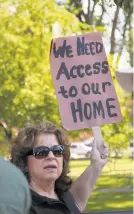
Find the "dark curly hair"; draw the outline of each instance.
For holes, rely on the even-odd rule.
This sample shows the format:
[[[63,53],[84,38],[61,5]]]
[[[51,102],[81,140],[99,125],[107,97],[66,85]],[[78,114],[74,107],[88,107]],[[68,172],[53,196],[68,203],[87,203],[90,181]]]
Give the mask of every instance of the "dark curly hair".
[[[61,183],[65,184],[66,188],[68,189],[72,183],[72,182],[71,178],[67,175],[69,172],[70,149],[70,145],[67,138],[66,132],[62,129],[57,127],[57,126],[50,122],[46,121],[47,122],[41,122],[36,124],[30,125],[25,128],[20,129],[20,130],[17,136],[13,142],[12,144],[11,153],[11,162],[17,166],[23,172],[26,177],[28,181],[30,181],[30,177],[27,168],[27,152],[33,148],[35,147],[36,141],[37,136],[48,133],[49,134],[54,134],[56,137],[60,145],[64,145],[65,151],[64,149],[63,158],[63,170],[61,176],[57,179],[56,183]]]

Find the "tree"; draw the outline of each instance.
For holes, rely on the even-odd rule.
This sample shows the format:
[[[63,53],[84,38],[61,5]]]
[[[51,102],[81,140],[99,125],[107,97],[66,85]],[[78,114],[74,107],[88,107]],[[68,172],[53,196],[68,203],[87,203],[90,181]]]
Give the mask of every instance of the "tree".
[[[133,8],[133,3],[132,1],[120,0],[111,1],[101,0],[103,1],[95,0],[89,0],[85,1],[77,0],[69,0],[65,6],[67,10],[76,15],[76,16],[82,24],[86,24],[86,26],[88,25],[92,31],[96,31],[94,30],[100,31],[100,30],[104,33],[102,34],[103,36],[105,31],[106,33],[106,28],[109,28],[110,34],[109,39],[110,37],[110,45],[109,52],[111,55],[111,62],[112,66],[117,68],[122,54],[125,47],[127,46],[127,48],[131,37],[131,33],[127,37],[128,32],[131,32],[131,28]],[[89,33],[89,29],[87,26],[87,30]],[[132,52],[129,48],[129,50],[130,51],[132,56]],[[82,30],[83,29],[83,25],[81,25]],[[112,17],[111,13],[114,13]],[[98,10],[100,12],[95,12]],[[121,36],[116,36],[119,34]],[[111,28],[108,27],[111,26]]]
[[[25,124],[26,122],[41,119],[56,120],[58,124],[60,121],[57,103],[51,78],[49,67],[49,55],[51,39],[53,38],[53,26],[56,20],[58,21],[62,27],[63,34],[71,33],[76,21],[75,17],[64,9],[59,7],[52,1],[33,0],[33,1],[26,0],[22,1],[9,1],[11,2],[5,0],[1,5],[0,21],[0,66],[1,70],[0,89],[0,119],[6,122],[9,127],[15,126],[19,127]]]
[[[0,27],[0,63],[1,72],[0,85],[0,121],[4,121],[7,125],[9,130],[13,130],[12,127],[22,127],[27,123],[39,120],[50,120],[56,122],[57,124],[61,124],[57,102],[51,77],[49,62],[49,58],[51,39],[54,37],[53,32],[53,27],[55,22],[59,23],[61,27],[61,36],[71,35],[73,33],[78,33],[93,32],[95,28],[103,34],[106,30],[106,25],[103,21],[106,13],[106,9],[104,3],[99,6],[102,8],[100,16],[95,16],[95,9],[97,6],[97,0],[93,2],[88,0],[88,14],[85,13],[81,6],[81,1],[71,1],[70,7],[66,8],[70,11],[66,10],[64,5],[58,5],[53,2],[55,1],[44,0],[31,0],[33,1],[25,0],[3,0],[0,5],[0,20],[1,18]],[[123,109],[125,120],[121,125],[119,130],[126,132],[125,127],[127,127],[127,120],[129,113],[129,109]],[[127,99],[122,96],[123,93],[118,85],[118,94],[121,104],[124,105]],[[110,129],[110,133],[113,134],[116,128],[113,124]],[[72,132],[70,136],[79,136],[79,132]],[[112,58],[110,54],[109,60],[110,66],[112,63]],[[0,132],[4,134],[2,126]],[[104,131],[105,138],[108,139],[108,137]],[[114,79],[114,68],[112,74]],[[94,3],[91,8],[91,2]],[[129,48],[130,44],[127,47]]]
[[[24,126],[28,123],[39,120],[48,120],[56,122],[58,125],[61,124],[56,97],[50,72],[49,56],[51,40],[54,38],[53,31],[54,22],[58,22],[62,28],[61,35],[70,35],[75,27],[76,30],[79,24],[74,15],[73,15],[64,9],[55,4],[54,1],[44,0],[31,0],[33,1],[25,0],[24,1],[18,0],[3,0],[0,4],[0,57],[1,78],[0,79],[0,121],[3,121],[7,125],[7,129],[0,125],[0,134],[1,154],[5,155],[8,150],[7,142],[9,142],[14,135],[17,129]],[[8,134],[12,135],[9,140]]]
[[[133,56],[132,51],[132,11],[133,7],[132,5],[132,1],[120,0],[110,1],[107,3],[108,1],[89,0],[85,1],[77,0],[69,0],[65,6],[67,10],[74,14],[78,18],[81,23],[81,28],[88,32],[93,31],[101,31],[104,39],[110,31],[109,41],[109,52],[107,55],[111,72],[116,90],[120,104],[123,117],[123,121],[118,124],[114,124],[106,125],[102,127],[102,131],[105,141],[108,142],[110,149],[116,151],[116,155],[121,148],[126,148],[129,144],[132,137],[131,121],[130,116],[131,108],[132,106],[128,104],[131,99],[131,97],[122,90],[118,84],[115,77],[115,71],[118,67],[122,56],[124,54],[124,50],[127,50],[130,56],[129,61],[132,67],[132,60]],[[113,13],[112,17],[109,11]],[[99,10],[99,14],[97,13],[97,9]],[[109,32],[106,30],[109,29]],[[124,21],[121,20],[124,19]]]

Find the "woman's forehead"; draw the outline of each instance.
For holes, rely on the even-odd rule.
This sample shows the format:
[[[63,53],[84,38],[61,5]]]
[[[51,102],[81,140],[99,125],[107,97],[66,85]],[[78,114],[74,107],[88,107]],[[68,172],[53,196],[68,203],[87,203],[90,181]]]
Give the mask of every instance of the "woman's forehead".
[[[36,143],[34,144],[39,145],[49,146],[58,145],[59,144],[57,139],[55,135],[56,134],[50,133],[44,133],[46,134],[41,134],[36,137]]]

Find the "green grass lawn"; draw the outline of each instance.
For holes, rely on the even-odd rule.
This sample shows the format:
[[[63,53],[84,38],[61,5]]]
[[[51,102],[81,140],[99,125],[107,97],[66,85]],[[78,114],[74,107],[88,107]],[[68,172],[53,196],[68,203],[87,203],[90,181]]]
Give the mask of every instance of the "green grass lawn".
[[[89,200],[88,201],[85,211],[85,212],[106,211],[119,211],[123,210],[125,211],[132,210],[133,206],[133,193],[112,193],[114,192],[107,193],[103,193],[93,192]]]
[[[121,159],[113,160],[115,159],[111,160],[110,160],[106,166],[105,166],[103,170],[103,174],[109,175],[114,174],[122,175],[126,174],[127,175],[132,174],[132,159]],[[90,160],[74,160],[76,161],[72,160],[74,161],[70,161],[70,175],[73,177],[78,177],[86,168],[90,163]]]
[[[104,174],[105,172],[109,173],[113,173],[117,171],[121,173],[122,172],[127,171],[125,172],[132,171],[132,159],[110,159],[107,165],[106,165],[103,170]],[[71,172],[72,174],[74,170],[77,171],[79,170],[82,171],[90,164],[90,160],[74,160],[70,161],[70,163]]]
[[[98,180],[96,185],[95,188],[95,189],[108,188],[117,188],[132,187],[133,183],[133,181],[130,175],[129,174],[125,175],[115,174],[117,175],[106,175],[102,174]]]
[[[95,190],[97,190],[97,192],[94,191],[91,195],[88,201],[85,212],[94,211],[106,211],[127,210],[132,210],[133,204],[133,196],[132,191],[130,192],[120,192],[122,193],[116,192],[99,192],[99,189],[116,188],[120,188],[131,187],[133,186],[132,175],[132,159],[120,159],[114,160],[114,159],[109,162],[107,166],[104,167],[102,174],[98,180],[94,189]],[[85,169],[90,163],[90,161],[88,160],[80,160],[76,161],[76,160],[70,162],[70,176],[75,180]]]

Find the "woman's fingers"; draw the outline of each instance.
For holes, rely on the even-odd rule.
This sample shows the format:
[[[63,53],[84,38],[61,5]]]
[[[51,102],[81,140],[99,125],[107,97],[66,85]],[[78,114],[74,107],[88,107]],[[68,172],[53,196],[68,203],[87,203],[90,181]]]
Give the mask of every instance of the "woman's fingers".
[[[103,155],[108,154],[108,148],[105,148],[103,152],[100,154]]]
[[[104,159],[108,158],[108,154],[105,154],[100,156],[103,160]]]

